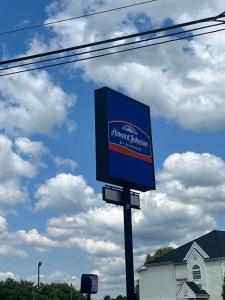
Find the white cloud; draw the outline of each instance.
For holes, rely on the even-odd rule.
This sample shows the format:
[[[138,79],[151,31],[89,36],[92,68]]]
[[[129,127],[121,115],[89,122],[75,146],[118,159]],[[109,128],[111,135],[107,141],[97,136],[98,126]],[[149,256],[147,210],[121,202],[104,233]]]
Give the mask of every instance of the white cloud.
[[[89,186],[87,184],[82,176],[75,176],[71,174],[66,174],[62,173],[57,175],[57,176],[46,181],[47,182],[39,187],[36,193],[36,198],[39,200],[36,204],[36,209],[41,210],[46,208],[50,208],[56,210],[68,212],[69,211],[81,211],[85,209],[89,206],[97,205],[97,197],[95,194],[93,189]]]
[[[118,235],[122,235],[123,225],[123,218],[122,211],[114,206],[109,206],[101,202],[103,206],[98,208],[89,209],[85,212],[77,213],[76,215],[64,216],[56,218],[52,218],[48,220],[47,225],[47,232],[52,236],[57,238],[77,235],[92,238],[101,237],[101,239],[107,239],[111,236],[110,234],[111,232]],[[90,219],[92,225],[90,227]]]
[[[40,274],[41,282],[50,284],[53,283],[66,283],[70,285],[72,282],[73,287],[77,290],[81,289],[80,288],[80,278],[74,275],[60,271],[56,271],[52,273],[44,274]],[[27,280],[35,282],[37,281],[37,276],[35,275],[33,276],[31,276],[27,277]]]
[[[207,153],[200,154],[191,152],[184,153],[175,153],[171,155],[167,158],[163,164],[163,170],[159,174],[157,178],[160,181],[167,181],[178,180],[182,182],[187,186],[213,186],[223,184],[225,183],[225,163],[222,159],[211,154]]]
[[[23,158],[19,152],[18,154],[18,149],[16,143],[13,143],[7,135],[0,134],[0,209],[1,213],[5,213],[18,204],[24,203],[27,200],[28,196],[25,185],[24,187],[20,187],[20,182],[21,178],[29,179],[34,177],[37,173],[38,169],[40,165],[39,160],[34,161],[30,161],[30,157],[28,160]],[[30,144],[33,143],[29,140]]]
[[[46,235],[39,233],[37,229],[25,230],[20,230],[13,232],[9,231],[8,228],[6,219],[0,215],[0,256],[12,257],[16,257],[24,259],[28,257],[27,249],[33,249],[37,252],[47,252],[51,249],[61,246],[59,242],[51,239]]]
[[[190,152],[182,153],[183,154],[176,153],[169,156],[165,161],[163,165],[163,170],[158,174],[159,184],[161,191],[165,192],[170,199],[175,202],[191,203],[203,208],[205,212],[211,214],[215,213],[220,214],[225,211],[225,206],[224,202],[225,198],[225,162],[220,158],[208,153],[199,154]]]
[[[9,257],[16,257],[20,259],[23,259],[28,257],[28,255],[24,250],[20,249],[15,249],[13,246],[9,245],[2,245],[1,243],[0,248],[0,256]]]
[[[211,207],[216,207],[218,201],[217,194],[217,190],[224,182],[224,163],[222,159],[210,154],[200,154],[189,152],[173,154],[166,159],[161,170],[158,174],[158,179],[157,190],[141,194],[141,211],[133,211],[133,231],[134,257],[135,269],[144,262],[144,256],[148,253],[153,253],[157,248],[170,245],[181,245],[215,228],[216,224]],[[79,210],[74,214],[66,215],[49,219],[47,223],[47,232],[50,237],[60,241],[62,247],[78,247],[84,251],[90,258],[94,267],[94,272],[99,274],[101,281],[101,290],[113,290],[112,286],[118,286],[118,289],[123,290],[124,275],[123,226],[123,216],[122,209],[110,206],[102,202],[100,207],[91,207],[84,212]],[[207,206],[207,196],[202,191],[202,202],[196,200],[196,196],[193,192],[200,189],[211,189],[210,198],[211,208]],[[182,189],[178,190],[179,184],[182,185]],[[208,174],[207,179],[202,174]],[[193,194],[188,193],[190,188]],[[173,186],[177,186],[176,190]],[[162,229],[166,227],[166,231]]]
[[[15,277],[15,275],[11,272],[0,272],[0,281],[4,281],[9,278],[14,279]]]
[[[154,114],[175,121],[185,128],[196,130],[211,130],[225,127],[224,117],[225,109],[223,98],[224,86],[220,84],[224,77],[224,40],[220,34],[206,38],[201,38],[137,52],[76,65],[83,70],[85,79],[124,90],[129,95],[151,105]],[[152,251],[159,246],[167,245],[171,241],[180,244],[215,227],[215,221],[210,214],[214,211],[224,211],[224,162],[219,158],[209,154],[185,153],[187,154],[175,154],[166,160],[158,177],[158,191],[141,195],[142,211],[133,214],[135,259],[140,261],[141,254]],[[105,206],[94,208],[99,200],[93,189],[87,184],[82,176],[74,176],[70,174],[60,174],[47,181],[39,187],[36,193],[37,202],[36,210],[53,209],[58,211],[72,214],[50,219],[47,225],[47,231],[50,236],[61,241],[70,241],[70,246],[79,247],[92,257],[100,255],[95,262],[96,271],[100,274],[106,290],[112,289],[112,285],[121,287],[121,280],[124,280],[124,266],[122,257],[104,257],[108,253],[118,253],[122,243],[123,225],[122,214],[120,210]],[[40,133],[50,133],[54,127],[68,122],[68,109],[72,105],[70,97],[52,83],[51,79],[43,72],[21,77],[6,80],[6,96],[3,92],[3,83],[1,87],[3,100],[0,116],[0,126],[9,132],[21,132],[25,134]],[[57,33],[57,37],[45,44],[37,38],[33,40],[30,46],[30,52],[74,45],[137,30],[133,21],[137,19],[138,13],[143,13],[150,17],[149,26],[157,27],[162,25],[169,12],[172,19],[179,22],[210,15],[220,11],[222,1],[202,0],[183,0],[181,5],[176,1],[172,0],[162,4],[158,2],[151,5],[134,9],[130,20],[126,11],[107,16],[107,22],[102,26],[102,18],[90,18],[70,23],[65,23],[61,26],[52,26],[51,30]],[[65,0],[52,3],[48,10],[50,19],[68,17],[75,12],[79,15],[84,11],[84,7],[102,9],[115,6],[115,1],[96,2],[92,0],[80,1]],[[43,251],[55,243],[50,237],[40,235],[37,231],[22,231],[21,238],[27,245],[35,246],[38,251]],[[26,150],[29,141],[20,140],[20,151],[24,154],[32,150]],[[28,87],[28,95],[23,95],[21,86],[27,85],[28,77],[32,77]],[[69,161],[58,160],[58,164],[70,165]],[[49,99],[46,112],[44,100]],[[19,171],[17,176],[28,176]],[[37,86],[43,86],[45,91],[43,96],[42,89]],[[64,277],[59,272],[55,277]],[[17,89],[13,90],[13,84],[17,84]],[[59,104],[56,112],[54,103]],[[166,235],[161,228],[167,228]],[[66,242],[60,245],[65,248]],[[124,5],[131,2],[127,0]]]
[[[118,276],[124,275],[125,265],[125,263],[124,258],[120,257],[104,257],[97,261],[96,260],[95,266],[98,267],[100,273],[104,273],[105,275]]]
[[[33,165],[27,161],[22,159],[18,154],[13,151],[13,143],[8,137],[1,134],[0,137],[0,181],[6,180],[10,180],[21,176],[29,177],[33,177],[36,173],[36,169],[34,165]]]
[[[1,216],[0,217],[0,233],[5,232],[7,228],[7,222],[5,218]]]
[[[71,170],[74,170],[78,165],[74,160],[70,159],[57,156],[58,157],[54,157],[54,160],[53,158],[55,164],[56,164],[57,167],[63,167],[63,166],[71,168]]]
[[[26,191],[21,189],[21,188],[16,180],[10,180],[0,183],[0,207],[1,211],[4,211],[13,207],[18,204],[24,203],[27,200],[28,196]]]
[[[58,244],[57,242],[52,240],[47,237],[40,234],[39,233],[36,229],[33,229],[28,231],[22,230],[20,230],[16,232],[17,238],[19,239],[21,243],[25,243],[28,245],[34,246],[40,252],[42,252],[49,249],[50,248],[58,246]]]
[[[65,283],[65,282],[69,284],[70,285],[72,283],[74,287],[78,290],[80,286],[80,278],[79,278],[76,276],[60,271],[56,271],[52,273],[51,273],[46,276],[43,277],[44,282],[46,282],[53,283],[51,282],[58,283]]]
[[[32,141],[29,138],[25,137],[20,137],[15,139],[15,144],[20,152],[31,157],[38,158],[47,153],[48,153],[48,149],[44,146],[42,142]]]
[[[88,254],[90,255],[97,256],[116,256],[121,255],[121,251],[122,249],[117,245],[116,244],[109,241],[103,241],[91,239],[84,238],[70,237],[65,243],[67,247],[78,247],[80,248]]]
[[[33,73],[26,73],[3,78],[0,83],[0,127],[7,132],[15,134],[16,133],[31,134],[35,133],[44,134],[50,134],[55,127],[62,126],[67,119],[69,108],[73,106],[75,102],[75,98],[65,93],[59,86],[55,85],[49,75],[45,72],[37,72]]]
[[[145,246],[148,252],[163,246],[167,246],[171,241],[179,244],[184,243],[204,233],[208,230],[214,229],[215,225],[214,219],[199,206],[185,203],[174,202],[173,198],[166,194],[166,190],[162,192],[159,190],[155,192],[148,192],[142,195],[141,200],[141,211],[136,213],[134,217],[134,238],[137,249],[137,253],[141,254],[138,248],[141,246],[141,252]],[[166,227],[166,231],[161,229]]]
[[[112,257],[103,257],[93,258],[94,265],[94,269],[91,270],[91,273],[95,274],[98,276],[99,280],[99,290],[98,295],[101,299],[102,298],[106,295],[110,294],[112,296],[110,297],[115,297],[119,295],[120,294],[125,295],[125,264],[124,257],[116,257],[110,256]]]
[[[224,63],[225,59],[224,50],[224,37],[219,33],[205,37],[198,37],[191,41],[185,40],[175,43],[138,51],[90,61],[76,65],[84,71],[84,78],[94,81],[102,85],[108,85],[116,89],[121,88],[131,96],[150,105],[154,114],[179,123],[182,127],[193,130],[215,130],[225,128],[224,116],[225,108],[223,97],[225,90],[224,86],[220,84],[224,77],[225,72]],[[218,14],[223,11],[221,1],[201,0],[197,2],[193,0],[184,0],[181,4],[173,0],[166,3],[153,3],[128,10],[123,10],[107,15],[107,21],[102,27],[102,18],[98,17],[82,19],[72,22],[67,22],[52,26],[51,29],[56,35],[50,44],[60,46],[68,46],[81,44],[127,33],[137,31],[137,23],[141,20],[146,20],[146,29],[160,27],[170,17],[173,22],[182,22]],[[115,6],[115,2],[108,0],[103,3],[97,3],[93,0],[87,2],[64,0],[61,6],[52,4],[48,10],[49,16],[48,21],[72,16],[72,12],[76,11],[78,15],[83,13],[92,7],[94,11]],[[44,44],[39,40],[39,49],[49,45]],[[31,49],[36,47],[31,45]]]

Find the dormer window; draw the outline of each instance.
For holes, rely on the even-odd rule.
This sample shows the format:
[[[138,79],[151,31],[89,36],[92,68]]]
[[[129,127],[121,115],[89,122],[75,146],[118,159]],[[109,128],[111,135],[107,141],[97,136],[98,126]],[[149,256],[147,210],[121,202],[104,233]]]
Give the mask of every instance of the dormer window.
[[[194,265],[192,269],[193,280],[200,280],[201,278],[201,271],[199,266],[198,265]]]

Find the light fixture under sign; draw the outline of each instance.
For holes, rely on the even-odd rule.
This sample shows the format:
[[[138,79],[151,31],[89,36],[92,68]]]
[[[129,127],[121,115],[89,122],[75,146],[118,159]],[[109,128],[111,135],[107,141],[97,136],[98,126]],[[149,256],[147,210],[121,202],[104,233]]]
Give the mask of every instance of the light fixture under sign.
[[[123,190],[121,189],[110,186],[106,186],[102,188],[103,200],[108,203],[117,205],[124,206],[123,199],[122,194],[123,196]],[[140,203],[139,194],[134,192],[131,192],[130,195],[131,203],[131,207],[136,209],[140,209]]]

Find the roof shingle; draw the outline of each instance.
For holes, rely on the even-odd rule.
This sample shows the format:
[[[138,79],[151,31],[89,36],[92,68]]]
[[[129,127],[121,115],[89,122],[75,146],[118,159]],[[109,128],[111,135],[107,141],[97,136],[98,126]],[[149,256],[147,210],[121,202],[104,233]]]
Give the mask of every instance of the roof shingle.
[[[214,230],[210,232],[174,250],[170,252],[155,259],[152,263],[164,263],[169,262],[178,263],[183,262],[183,260],[193,243],[194,242],[196,242],[207,254],[211,259],[214,258],[225,257],[225,231],[222,231]]]

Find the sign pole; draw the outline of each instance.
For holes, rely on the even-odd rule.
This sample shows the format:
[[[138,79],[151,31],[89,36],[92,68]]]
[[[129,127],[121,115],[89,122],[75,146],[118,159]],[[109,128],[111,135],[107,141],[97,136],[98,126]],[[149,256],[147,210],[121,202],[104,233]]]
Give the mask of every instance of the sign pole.
[[[126,277],[126,284],[127,296],[127,300],[134,300],[134,277],[133,256],[133,249],[132,228],[132,220],[131,207],[130,190],[129,186],[124,185],[126,186],[123,186],[123,190],[124,212],[124,229],[125,251],[125,255]]]
[[[88,293],[87,296],[87,300],[91,300],[91,294]]]

